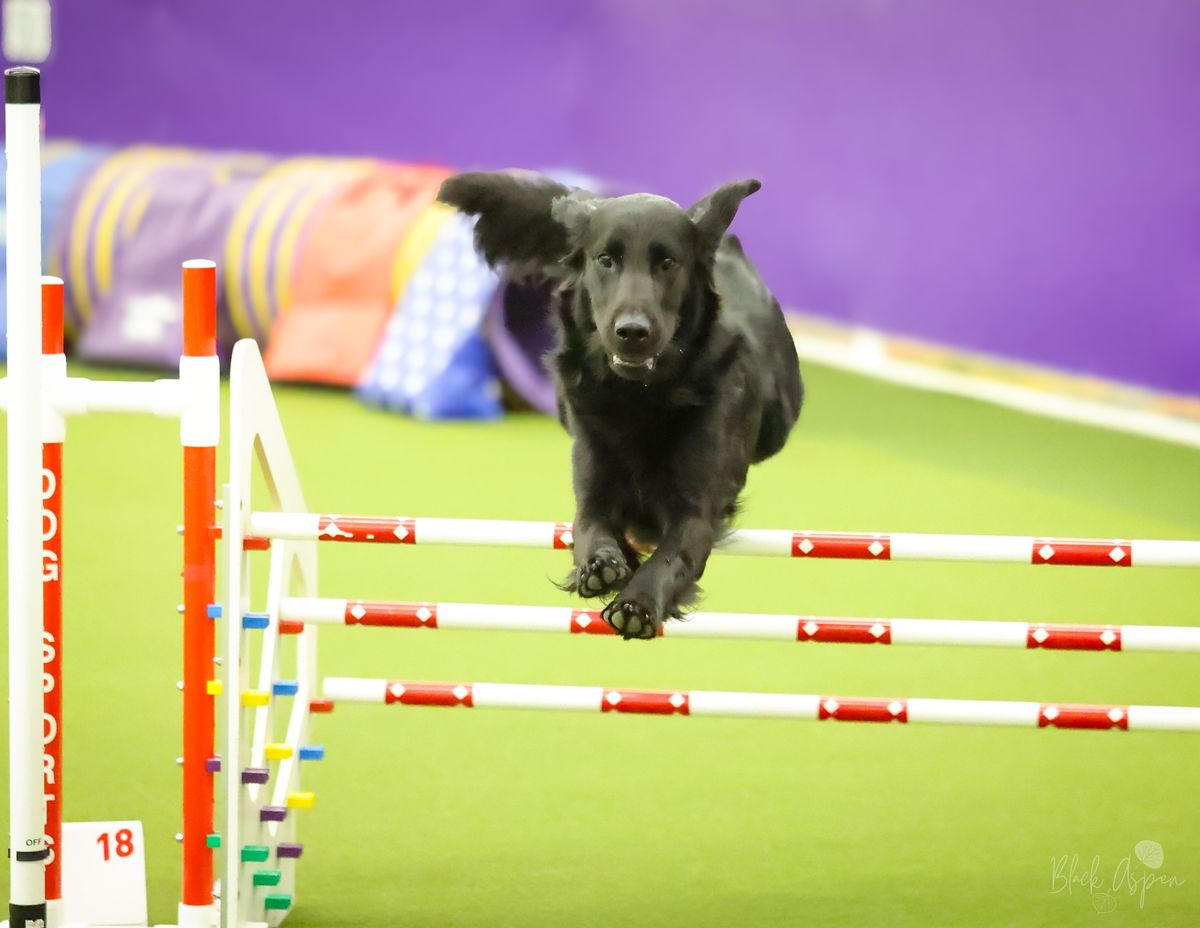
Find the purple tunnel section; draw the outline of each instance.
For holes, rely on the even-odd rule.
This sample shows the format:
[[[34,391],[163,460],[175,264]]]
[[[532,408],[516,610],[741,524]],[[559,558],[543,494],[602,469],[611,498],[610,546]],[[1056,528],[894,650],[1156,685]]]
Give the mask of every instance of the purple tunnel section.
[[[509,389],[532,408],[545,413],[554,413],[556,409],[555,390],[546,366],[546,358],[553,346],[553,334],[548,322],[553,296],[553,283],[534,284],[522,281],[505,280],[496,290],[483,320],[483,338],[490,348],[497,368]]]
[[[182,336],[182,287],[179,267],[183,261],[198,257],[222,261],[232,218],[251,186],[269,166],[270,160],[256,156],[207,154],[193,156],[158,166],[143,181],[141,202],[131,197],[131,211],[123,225],[120,244],[108,260],[112,268],[96,296],[77,348],[81,357],[95,361],[165,368],[177,364]],[[223,287],[218,289],[218,310],[222,348],[226,351],[233,341]]]
[[[744,204],[734,227],[783,305],[844,322],[1184,393],[1200,394],[1200,131],[1195,88],[1200,85],[1200,5],[1191,0],[975,0],[737,3],[712,0],[512,0],[505,2],[360,0],[352,15],[330,16],[328,3],[110,1],[54,5],[55,53],[44,69],[48,132],[89,142],[182,144],[206,148],[376,156],[399,161],[494,167],[566,164],[629,188],[654,190],[686,204],[733,176],[759,176],[764,190]],[[332,77],[324,62],[354,62]]]

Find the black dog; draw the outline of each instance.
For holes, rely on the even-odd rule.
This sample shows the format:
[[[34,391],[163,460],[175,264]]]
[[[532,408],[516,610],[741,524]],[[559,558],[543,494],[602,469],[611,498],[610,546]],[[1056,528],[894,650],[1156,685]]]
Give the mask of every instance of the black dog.
[[[488,262],[558,279],[558,344],[551,357],[561,421],[573,437],[574,484],[577,506],[573,532],[575,569],[565,586],[584,596],[614,596],[602,614],[625,638],[649,638],[693,599],[714,543],[727,531],[750,465],[779,452],[797,419],[803,397],[798,358],[781,310],[734,237],[725,234],[742,200],[761,187],[754,179],[727,184],[685,211],[668,199],[643,194],[606,199],[541,178],[470,172],[446,180],[438,199],[478,218],[475,241]],[[641,564],[634,543],[656,548]]]

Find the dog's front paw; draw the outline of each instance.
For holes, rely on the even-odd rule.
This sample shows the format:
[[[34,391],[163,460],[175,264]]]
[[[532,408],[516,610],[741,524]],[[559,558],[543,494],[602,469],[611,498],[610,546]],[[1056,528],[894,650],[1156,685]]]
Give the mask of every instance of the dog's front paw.
[[[613,629],[625,639],[652,639],[660,634],[665,615],[663,610],[647,598],[634,593],[626,593],[618,596],[602,610],[602,617]]]
[[[572,584],[575,592],[584,597],[593,597],[620,590],[628,580],[631,574],[631,569],[622,552],[615,548],[599,548],[584,558],[577,567]]]

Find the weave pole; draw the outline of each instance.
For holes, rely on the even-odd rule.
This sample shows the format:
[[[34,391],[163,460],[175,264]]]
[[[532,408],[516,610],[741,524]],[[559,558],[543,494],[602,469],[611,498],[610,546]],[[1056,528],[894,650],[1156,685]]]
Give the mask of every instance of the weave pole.
[[[219,415],[216,402],[195,402],[192,413],[182,415],[180,429],[183,452],[184,512],[183,746],[182,872],[179,928],[209,928],[212,916],[214,863],[209,837],[214,833],[213,777],[219,767],[214,748],[215,709],[211,681],[216,678],[214,622],[208,617],[208,605],[215,602],[215,549],[216,449],[219,439]],[[213,261],[195,260],[183,264],[184,343],[180,366],[180,389],[201,396],[218,391],[219,363],[216,353],[216,269]]]
[[[43,792],[46,803],[45,840],[50,853],[46,863],[45,890],[49,925],[55,928],[62,920],[62,798],[64,794],[63,747],[64,724],[63,713],[63,452],[66,430],[64,417],[48,412],[42,419],[42,584],[44,623],[42,656],[44,677],[43,690],[44,727]],[[58,372],[66,372],[63,331],[64,293],[63,281],[55,277],[41,277],[42,317],[42,362],[44,384],[51,383]]]
[[[952,645],[1051,650],[1200,652],[1200,627],[1128,625],[1071,625],[1010,621],[897,618],[851,618],[787,614],[697,612],[662,624],[659,636],[676,638],[757,639],[799,642],[820,642],[895,645]],[[280,632],[299,632],[298,624],[333,624],[370,627],[555,632],[579,635],[618,636],[604,620],[599,610],[558,607],[440,602],[404,602],[292,597],[281,599],[279,610]]]
[[[744,529],[732,531],[713,551],[730,555],[878,561],[967,561],[1105,567],[1200,567],[1200,541],[1180,540],[1074,539],[1046,537],[956,534],[815,532],[811,531]],[[573,534],[569,523],[465,519],[348,516],[324,514],[255,512],[250,517],[249,535],[271,538],[354,543],[418,545],[469,545],[565,549],[573,547]]]
[[[46,805],[43,795],[43,725],[42,646],[43,618],[42,561],[41,353],[40,242],[41,183],[40,150],[40,73],[34,68],[15,68],[5,71],[6,233],[9,404],[8,409],[8,554],[10,915],[10,928],[45,928],[47,916],[44,870],[49,851],[44,840]]]
[[[337,702],[361,702],[385,705],[547,710],[653,715],[783,718],[802,720],[915,724],[982,725],[1040,728],[1200,732],[1200,707],[1120,705],[1082,705],[1034,702],[913,698],[872,699],[812,695],[710,691],[657,691],[614,689],[601,687],[487,683],[440,683],[333,677],[324,679],[323,700],[316,703],[312,711],[329,712]]]

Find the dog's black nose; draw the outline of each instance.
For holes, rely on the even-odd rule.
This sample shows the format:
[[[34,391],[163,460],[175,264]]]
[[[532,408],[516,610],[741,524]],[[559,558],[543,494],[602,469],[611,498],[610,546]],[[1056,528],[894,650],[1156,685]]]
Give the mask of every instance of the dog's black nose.
[[[649,319],[642,312],[627,312],[618,316],[615,323],[615,333],[622,343],[631,347],[639,345],[648,339],[651,331]]]

